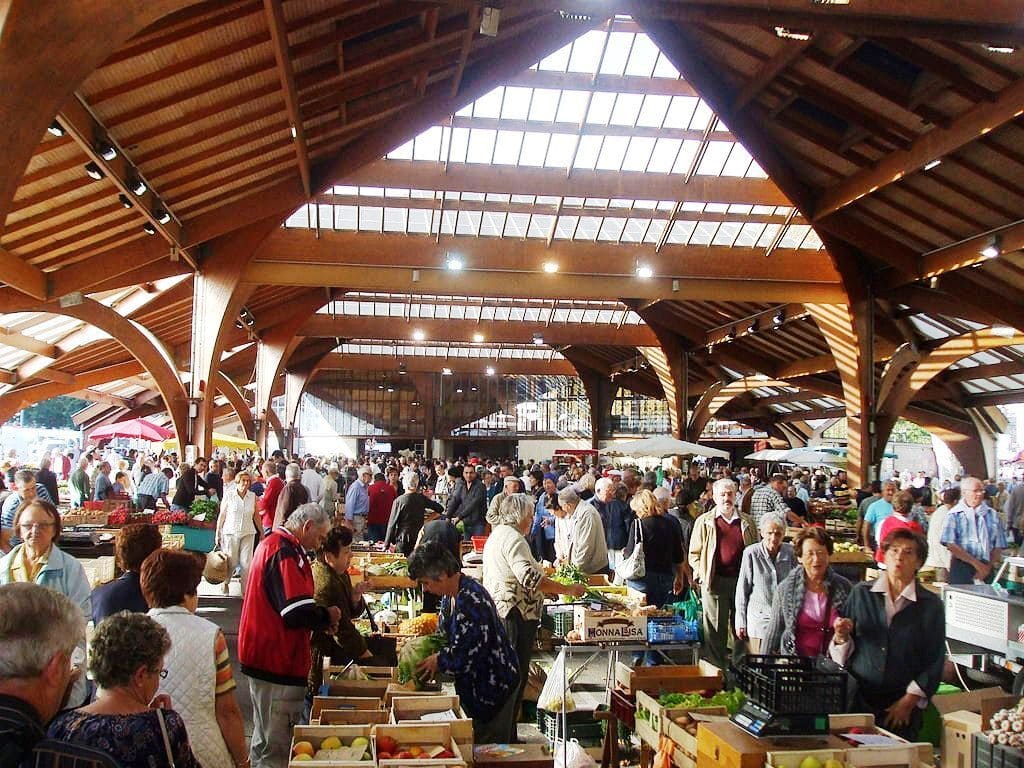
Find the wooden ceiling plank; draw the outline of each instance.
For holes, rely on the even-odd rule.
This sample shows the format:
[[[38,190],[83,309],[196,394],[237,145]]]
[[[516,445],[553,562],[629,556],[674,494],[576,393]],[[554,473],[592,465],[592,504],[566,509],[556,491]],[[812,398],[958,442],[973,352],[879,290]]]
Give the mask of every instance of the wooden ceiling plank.
[[[952,122],[949,128],[936,127],[913,142],[909,148],[895,151],[870,168],[858,172],[822,194],[814,207],[813,220],[819,221],[849,205],[858,199],[919,170],[928,162],[948,155],[1016,117],[1020,112],[1024,97],[1024,78],[1004,88],[995,100],[971,107]]]
[[[738,112],[742,110],[763,90],[792,63],[801,56],[804,50],[812,44],[812,40],[802,41],[783,40],[779,50],[772,56],[763,62],[760,68],[753,78],[750,78],[736,96],[732,104],[733,111]]]
[[[4,284],[36,299],[41,299],[45,300],[48,296],[47,278],[43,271],[27,262],[16,254],[12,253],[5,248],[0,247],[0,275]]]
[[[295,77],[289,47],[281,0],[263,0],[267,18],[279,77],[291,126],[300,177],[307,197],[312,194],[310,172],[310,164],[304,126],[299,107],[298,94],[295,83]]]
[[[453,76],[450,94],[452,98],[458,96],[463,74],[471,52],[474,38],[478,31],[480,15],[480,7],[478,3],[473,3],[469,10],[467,20],[467,27],[463,37],[456,70]]]

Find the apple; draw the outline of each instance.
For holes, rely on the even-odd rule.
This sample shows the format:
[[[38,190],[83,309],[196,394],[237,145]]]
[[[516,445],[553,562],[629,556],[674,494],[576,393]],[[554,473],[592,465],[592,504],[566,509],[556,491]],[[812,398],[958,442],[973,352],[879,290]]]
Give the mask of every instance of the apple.
[[[394,755],[394,759],[398,759],[402,760],[413,759],[413,755],[407,750],[402,750]]]
[[[812,756],[806,756],[800,764],[800,768],[823,768],[821,762],[816,758]]]
[[[304,754],[311,758],[315,752],[315,750],[310,742],[306,741],[300,741],[295,743],[293,750],[293,755]]]
[[[394,754],[398,747],[397,743],[394,738],[386,735],[377,735],[377,748],[379,753],[383,753]]]
[[[440,759],[452,759],[456,756],[449,750],[445,749],[433,757]]]
[[[411,756],[414,758],[420,757],[424,752],[423,748],[418,746],[413,746],[408,749]]]
[[[378,751],[378,759],[385,760],[392,759],[392,753],[384,751]]]

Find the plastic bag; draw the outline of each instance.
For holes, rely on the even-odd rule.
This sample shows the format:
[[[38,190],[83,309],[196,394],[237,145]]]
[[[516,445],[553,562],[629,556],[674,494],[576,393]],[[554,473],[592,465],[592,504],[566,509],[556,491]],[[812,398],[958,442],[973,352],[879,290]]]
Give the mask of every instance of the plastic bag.
[[[562,712],[563,694],[564,696],[566,713],[576,709],[570,692],[565,684],[567,677],[565,667],[565,654],[559,654],[548,673],[537,703],[538,708],[553,712]]]
[[[660,737],[658,749],[653,759],[652,768],[671,768],[672,764],[673,753],[675,746],[671,739],[664,735]]]
[[[579,744],[575,738],[567,742],[561,739],[556,739],[552,749],[554,768],[595,768],[598,764]]]

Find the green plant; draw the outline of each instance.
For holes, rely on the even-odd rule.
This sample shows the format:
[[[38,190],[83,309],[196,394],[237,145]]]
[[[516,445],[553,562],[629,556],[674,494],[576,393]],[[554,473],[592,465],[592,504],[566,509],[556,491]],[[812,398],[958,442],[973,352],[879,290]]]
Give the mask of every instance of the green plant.
[[[190,507],[189,514],[191,518],[208,523],[216,522],[219,512],[219,504],[209,499],[195,499]]]

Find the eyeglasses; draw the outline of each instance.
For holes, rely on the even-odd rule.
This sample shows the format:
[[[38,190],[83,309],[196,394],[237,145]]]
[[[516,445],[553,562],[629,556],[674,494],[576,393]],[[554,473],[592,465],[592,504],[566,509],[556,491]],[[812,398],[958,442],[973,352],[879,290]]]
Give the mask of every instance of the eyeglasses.
[[[33,529],[47,529],[55,526],[55,523],[51,522],[33,522],[29,523],[21,523],[20,528],[24,531],[29,531]]]
[[[162,669],[158,671],[154,670],[151,674],[158,674],[161,679],[166,679],[168,675],[168,669]]]

